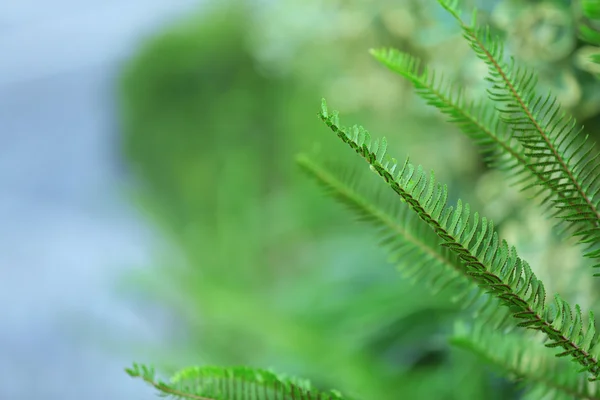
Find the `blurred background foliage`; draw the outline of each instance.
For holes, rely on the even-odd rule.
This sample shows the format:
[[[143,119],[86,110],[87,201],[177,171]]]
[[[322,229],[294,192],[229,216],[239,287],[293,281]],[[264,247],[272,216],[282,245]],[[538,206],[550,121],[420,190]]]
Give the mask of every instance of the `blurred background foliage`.
[[[347,162],[355,161],[315,116],[322,96],[350,122],[358,122],[377,135],[388,136],[392,153],[436,170],[439,179],[449,184],[453,198],[458,194],[495,221],[506,239],[513,242],[552,289],[585,306],[591,302],[591,289],[564,279],[577,267],[579,253],[551,232],[551,223],[518,191],[508,188],[502,175],[486,169],[474,146],[438,113],[415,96],[411,86],[376,63],[367,52],[370,47],[392,46],[412,53],[466,88],[472,97],[485,95],[485,69],[470,53],[453,22],[433,0],[285,0],[269,3],[239,1],[207,3],[196,13],[149,40],[124,69],[121,81],[122,150],[133,178],[132,197],[160,233],[167,245],[156,249],[156,264],[130,282],[130,291],[168,310],[175,338],[151,356],[166,368],[191,364],[248,365],[268,367],[310,378],[318,385],[381,400],[402,398],[433,399],[510,398],[517,390],[488,371],[474,356],[449,347],[445,339],[459,310],[443,295],[432,296],[420,284],[408,282],[388,264],[370,228],[353,221],[352,216],[324,195],[294,164],[294,154],[318,146]],[[587,57],[596,50],[578,39],[577,28],[582,18],[577,2],[507,0],[481,2],[465,1],[465,8],[480,7],[481,21],[488,23],[506,40],[508,52],[539,71],[543,90],[552,89],[564,106],[587,125],[590,132],[598,131],[600,104],[596,66]]]

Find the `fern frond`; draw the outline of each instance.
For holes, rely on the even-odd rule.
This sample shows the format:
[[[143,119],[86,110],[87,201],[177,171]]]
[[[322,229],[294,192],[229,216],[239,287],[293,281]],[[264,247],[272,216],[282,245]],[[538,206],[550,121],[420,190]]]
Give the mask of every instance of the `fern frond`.
[[[504,48],[499,39],[493,37],[488,26],[482,28],[475,26],[475,17],[470,25],[465,24],[460,17],[456,0],[439,0],[437,1],[459,21],[464,36],[478,57],[487,64],[489,72],[488,79],[492,85],[488,92],[490,99],[498,103],[502,120],[514,130],[515,136],[526,150],[525,154],[530,160],[530,165],[547,179],[530,185],[543,185],[542,192],[549,188],[551,193],[560,197],[546,196],[543,203],[550,201],[557,209],[554,215],[566,222],[568,228],[573,228],[573,236],[579,236],[579,242],[591,246],[600,243],[600,185],[597,178],[600,165],[599,160],[600,152],[594,152],[594,144],[588,141],[588,136],[581,137],[582,127],[579,127],[575,119],[562,112],[556,98],[550,94],[543,96],[536,94],[537,75],[532,71],[516,66],[512,57],[509,63],[504,61]],[[586,253],[587,258],[600,258],[600,248]],[[593,266],[600,267],[600,263]]]
[[[507,307],[515,318],[524,320],[518,326],[543,332],[549,339],[548,347],[562,347],[565,351],[557,356],[568,356],[583,366],[583,370],[588,371],[592,380],[600,378],[600,362],[589,352],[595,344],[596,333],[592,311],[590,315],[588,328],[584,331],[580,306],[576,306],[574,313],[571,306],[557,294],[554,305],[545,305],[545,290],[543,284],[534,274],[527,262],[519,258],[514,247],[509,247],[506,241],[500,240],[492,222],[483,217],[480,222],[478,213],[471,215],[470,206],[459,201],[455,209],[446,205],[446,187],[435,183],[433,172],[428,179],[421,167],[416,169],[407,160],[398,172],[397,166],[386,153],[387,143],[385,138],[371,142],[370,133],[363,128],[355,126],[348,130],[340,126],[338,112],[329,113],[324,99],[319,116],[339,138],[367,161],[379,175],[442,240],[442,244],[458,255],[467,272],[479,286],[497,298]]]
[[[464,90],[453,85],[446,83],[442,75],[422,64],[421,60],[411,55],[392,48],[386,49],[371,49],[371,54],[387,68],[409,80],[415,88],[418,95],[422,97],[428,104],[437,108],[443,113],[449,116],[449,122],[454,123],[470,138],[478,145],[488,166],[498,169],[508,174],[514,180],[513,184],[525,185],[525,189],[535,179],[545,187],[549,185],[549,177],[530,163],[524,148],[513,136],[513,131],[500,119],[496,110],[492,104],[465,100]],[[557,192],[558,197],[566,200],[563,192]]]
[[[445,247],[440,246],[441,240],[405,203],[397,201],[396,197],[380,185],[371,185],[371,177],[352,171],[342,170],[326,163],[321,164],[306,154],[299,154],[296,160],[300,167],[324,189],[325,193],[346,206],[362,222],[367,222],[377,229],[383,247],[388,249],[392,262],[396,263],[404,277],[428,286],[433,295],[447,289],[459,294],[452,296],[452,301],[460,304],[462,309],[470,308],[475,314],[485,319],[498,328],[508,329],[506,322],[509,316],[504,308],[499,307],[495,298],[489,298],[473,281],[466,271],[457,255]]]
[[[568,363],[563,360],[553,357],[551,352],[541,347],[532,338],[514,333],[506,334],[490,328],[481,323],[477,323],[470,327],[463,323],[457,321],[454,334],[450,339],[450,343],[457,347],[465,349],[477,355],[489,364],[497,367],[498,371],[515,381],[521,382],[526,388],[525,398],[539,399],[570,400],[580,399],[589,400],[600,399],[600,386],[597,381],[590,383]]]
[[[484,154],[488,156],[485,161],[491,166],[519,174],[528,168],[534,173],[533,167],[528,167],[521,145],[517,146],[511,143],[512,132],[498,117],[496,111],[491,104],[483,104],[465,99],[464,90],[446,82],[443,75],[423,64],[421,60],[411,55],[392,48],[371,49],[370,53],[381,63],[389,69],[410,81],[416,89],[416,93],[425,100],[427,104],[437,108],[449,117],[449,122],[456,123],[461,130],[478,144]]]
[[[158,390],[163,397],[167,396],[177,399],[216,400],[246,399],[259,400],[279,399],[286,400],[342,400],[345,398],[337,391],[320,392],[310,386],[310,382],[273,373],[265,370],[248,367],[188,367],[176,373],[168,383],[158,380],[153,368],[135,363],[132,367],[125,370],[132,377],[140,378]]]

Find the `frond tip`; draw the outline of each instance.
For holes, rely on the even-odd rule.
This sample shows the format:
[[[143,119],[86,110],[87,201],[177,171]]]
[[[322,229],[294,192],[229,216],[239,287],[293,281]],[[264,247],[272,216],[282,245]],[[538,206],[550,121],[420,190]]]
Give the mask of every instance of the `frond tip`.
[[[517,326],[543,332],[549,339],[548,347],[562,347],[565,351],[557,356],[568,356],[581,365],[591,374],[590,379],[598,380],[600,376],[600,362],[590,353],[596,336],[593,315],[590,311],[588,328],[584,332],[581,311],[578,305],[573,314],[571,306],[557,295],[555,305],[545,305],[545,290],[542,283],[535,275],[528,264],[518,256],[515,248],[500,240],[492,221],[482,217],[480,222],[478,213],[471,215],[470,206],[458,200],[456,208],[447,206],[447,187],[436,183],[432,172],[428,179],[421,166],[416,169],[407,160],[399,171],[386,152],[387,143],[386,139],[371,141],[369,133],[362,127],[355,126],[349,129],[340,126],[338,112],[329,113],[324,99],[319,116],[334,133],[368,162],[378,174],[443,241],[441,245],[456,253],[462,261],[465,271],[480,287],[500,300],[510,311],[515,318],[522,320]]]
[[[313,388],[308,381],[284,376],[266,370],[248,367],[215,367],[211,366],[199,367],[188,367],[176,373],[168,383],[158,380],[153,368],[135,363],[132,367],[125,370],[132,377],[140,378],[158,390],[162,396],[169,396],[176,399],[217,400],[246,399],[259,400],[279,399],[286,400],[342,400],[346,399],[337,391],[333,390],[324,393]]]

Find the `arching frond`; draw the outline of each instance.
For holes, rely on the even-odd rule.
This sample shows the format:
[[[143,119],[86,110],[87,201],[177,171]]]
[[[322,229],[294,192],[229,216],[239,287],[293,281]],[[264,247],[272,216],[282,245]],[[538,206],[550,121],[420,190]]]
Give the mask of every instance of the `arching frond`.
[[[319,183],[327,194],[348,207],[360,221],[367,222],[377,229],[382,245],[388,250],[392,261],[397,265],[404,277],[429,287],[432,294],[445,290],[452,290],[456,295],[451,299],[460,304],[463,309],[469,308],[478,316],[496,327],[508,329],[507,319],[509,315],[504,308],[500,307],[497,300],[488,296],[475,283],[456,254],[446,247],[440,246],[442,240],[403,202],[398,201],[397,197],[380,185],[373,185],[372,177],[357,171],[341,170],[340,166],[334,166],[329,163],[319,163],[309,156],[302,154],[297,157],[297,161],[303,171]],[[368,175],[374,175],[369,170]]]
[[[594,145],[581,135],[583,128],[579,126],[574,118],[565,114],[561,109],[556,98],[550,94],[543,96],[536,93],[537,76],[533,71],[516,65],[512,57],[509,62],[504,60],[504,49],[500,40],[491,34],[489,27],[477,28],[474,17],[470,26],[461,20],[456,0],[437,0],[440,4],[458,20],[464,36],[478,57],[487,64],[489,72],[488,79],[492,84],[489,94],[490,99],[497,103],[503,121],[513,129],[515,136],[526,150],[525,154],[530,160],[529,164],[547,180],[534,182],[530,186],[541,185],[544,192],[547,188],[556,196],[547,195],[544,202],[550,201],[556,209],[555,215],[566,222],[567,228],[573,229],[573,235],[579,237],[580,242],[595,247],[585,255],[592,258],[600,258],[600,249],[596,247],[600,241],[600,183],[598,179],[600,152],[594,151]]]
[[[459,201],[455,209],[446,205],[446,187],[435,183],[433,172],[429,179],[420,166],[416,168],[407,160],[401,168],[386,154],[387,142],[385,138],[371,142],[370,133],[358,125],[348,129],[340,126],[338,112],[329,113],[324,99],[320,117],[339,138],[367,161],[378,174],[443,241],[441,245],[447,247],[459,256],[467,272],[479,286],[500,300],[510,311],[515,318],[523,320],[518,326],[543,332],[548,338],[547,347],[561,347],[565,350],[558,356],[569,356],[590,373],[590,379],[598,379],[600,375],[600,363],[590,352],[596,337],[593,315],[590,311],[588,328],[583,330],[583,320],[580,307],[576,305],[574,313],[572,307],[558,295],[555,295],[555,304],[545,305],[545,290],[542,283],[535,275],[528,264],[517,255],[516,249],[499,238],[493,227],[493,222],[482,217],[480,222],[478,213],[471,215],[470,206]]]
[[[308,381],[276,374],[265,370],[248,367],[188,367],[176,373],[171,379],[169,383],[158,380],[154,368],[134,363],[133,367],[125,370],[132,377],[140,378],[158,390],[162,396],[178,399],[213,400],[268,400],[272,399],[291,400],[341,400],[345,398],[337,391],[322,392],[312,388]]]
[[[502,374],[513,380],[521,383],[527,389],[522,397],[534,399],[575,400],[587,400],[600,399],[600,387],[599,382],[589,382],[570,364],[563,359],[554,357],[551,351],[540,346],[540,342],[531,337],[516,333],[501,332],[492,329],[478,321],[470,326],[462,322],[456,322],[455,331],[449,342],[458,347],[463,348],[477,355],[487,363],[492,365]]]

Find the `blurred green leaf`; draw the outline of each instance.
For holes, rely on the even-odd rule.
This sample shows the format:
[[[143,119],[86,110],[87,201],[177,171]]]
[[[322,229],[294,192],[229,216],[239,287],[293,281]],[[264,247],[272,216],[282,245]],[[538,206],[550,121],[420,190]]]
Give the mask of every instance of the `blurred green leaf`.
[[[600,32],[597,31],[588,27],[588,26],[582,24],[582,25],[579,26],[579,34],[581,39],[589,43],[596,45],[600,45]]]
[[[581,7],[583,11],[584,16],[591,19],[600,19],[600,0],[581,0]]]

